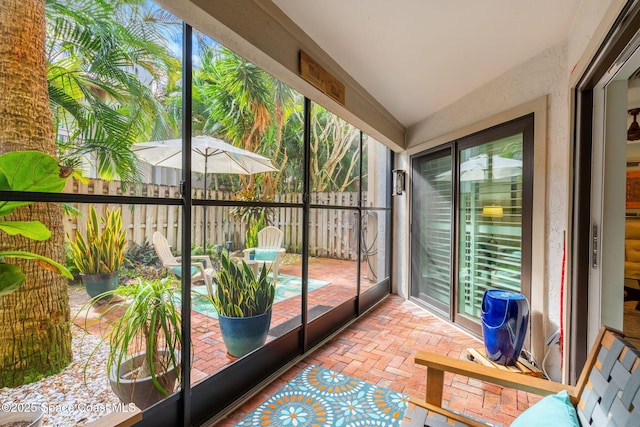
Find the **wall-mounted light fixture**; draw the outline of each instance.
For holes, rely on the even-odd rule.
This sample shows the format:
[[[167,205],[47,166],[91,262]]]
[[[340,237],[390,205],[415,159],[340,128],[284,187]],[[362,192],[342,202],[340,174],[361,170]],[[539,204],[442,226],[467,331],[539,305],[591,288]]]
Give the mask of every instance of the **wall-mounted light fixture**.
[[[402,195],[405,189],[405,170],[396,169],[392,171],[393,175],[392,192],[392,196]]]

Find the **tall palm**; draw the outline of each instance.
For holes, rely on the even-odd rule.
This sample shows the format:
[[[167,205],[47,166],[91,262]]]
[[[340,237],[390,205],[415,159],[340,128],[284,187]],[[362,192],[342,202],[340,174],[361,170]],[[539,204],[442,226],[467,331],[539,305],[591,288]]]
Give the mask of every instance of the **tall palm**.
[[[0,154],[11,151],[38,150],[54,155],[56,150],[48,96],[45,54],[45,12],[42,0],[3,0],[0,5],[0,88]],[[19,385],[62,370],[72,359],[67,283],[64,277],[41,267],[33,261],[15,261],[27,278],[19,290],[0,298],[0,387]],[[36,203],[30,206],[16,209],[9,218],[16,221],[40,220],[52,233],[51,239],[36,243],[20,236],[4,236],[0,241],[0,250],[25,250],[45,254],[57,262],[64,263],[63,233],[63,219],[61,207],[56,203]]]
[[[162,96],[170,76],[179,63],[171,56],[163,29],[168,25],[176,25],[178,21],[138,0],[105,1],[101,0],[46,0],[47,29],[46,58],[48,66],[48,85],[56,130],[65,129],[67,134],[59,143],[60,154],[69,163],[77,165],[81,158],[93,156],[99,176],[108,179],[119,178],[125,181],[136,181],[138,177],[135,155],[129,150],[132,144],[141,140],[163,139],[170,128],[162,101]]]
[[[295,123],[291,120],[296,109],[302,108],[303,104],[303,97],[299,95],[288,86],[279,80],[271,77],[271,83],[274,100],[273,105],[273,113],[274,119],[271,127],[271,131],[264,134],[265,147],[263,154],[270,156],[281,168],[279,173],[266,175],[264,179],[264,193],[271,197],[276,194],[280,187],[281,179],[287,166],[289,158],[286,141],[293,133],[287,129],[290,128],[295,129]],[[294,150],[299,153],[302,152],[301,147],[302,139],[293,138],[299,145]],[[302,167],[298,170],[302,171]]]
[[[280,170],[280,173],[266,174],[261,178],[263,197],[272,198],[280,188],[282,173],[288,173],[295,181],[302,182],[302,140],[301,133],[303,118],[302,98],[286,85],[252,64],[227,49],[220,48],[203,57],[202,66],[197,75],[194,91],[208,106],[208,122],[218,125],[217,131],[247,149],[270,157]],[[359,132],[355,127],[316,104],[311,113],[311,170],[312,188],[316,191],[346,191],[354,186],[358,172],[357,167],[359,160]],[[244,188],[255,195],[252,178]],[[297,167],[287,168],[290,156]]]
[[[202,63],[196,75],[194,91],[209,106],[206,112],[207,120],[221,136],[246,149],[268,156],[282,169],[286,165],[287,155],[282,142],[284,126],[294,107],[294,91],[256,66],[225,48],[213,46],[202,57]],[[257,192],[255,179],[263,180],[263,197],[271,199],[275,194],[280,174],[258,176],[252,175],[245,179],[245,188],[251,193]]]

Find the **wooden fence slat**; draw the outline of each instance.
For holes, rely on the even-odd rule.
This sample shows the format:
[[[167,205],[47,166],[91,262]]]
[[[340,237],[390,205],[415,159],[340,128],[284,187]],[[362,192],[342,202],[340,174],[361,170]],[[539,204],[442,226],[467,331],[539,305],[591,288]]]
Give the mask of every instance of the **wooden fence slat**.
[[[145,218],[144,235],[143,240],[152,241],[152,235],[156,228],[159,220],[159,211],[157,205],[148,205],[147,208]]]
[[[320,209],[317,221],[316,226],[319,232],[319,236],[320,256],[325,257],[329,257],[330,255],[328,241],[328,228],[330,225],[329,221],[329,217],[330,211],[326,209]]]
[[[167,238],[168,242],[171,247],[176,248],[177,243],[177,239],[176,230],[172,228],[172,224],[176,224],[177,220],[180,215],[179,212],[180,208],[177,206],[169,206],[166,218],[166,224],[163,224],[159,231],[164,234]]]
[[[339,249],[336,243],[337,243],[336,235],[335,233],[337,229],[336,224],[338,216],[338,212],[334,209],[330,209],[327,213],[328,213],[327,231],[327,235],[329,254],[330,257],[337,257]],[[335,205],[338,204],[337,195],[334,191],[329,194],[329,199],[328,203],[331,205]]]
[[[310,210],[309,250],[311,256],[324,256],[355,260],[357,256],[357,216],[350,210],[321,208]],[[173,249],[180,252],[182,236],[181,231],[182,215],[180,206],[168,205],[110,205],[111,209],[121,208],[123,223],[126,227],[127,240],[141,244],[146,240],[150,242],[155,231],[163,233]],[[244,248],[245,234],[248,225],[235,220],[230,213],[232,208],[227,206],[208,206],[205,219],[202,207],[193,207],[191,230],[193,242],[197,245],[202,245],[202,229],[203,221],[207,220],[207,244],[224,244],[228,241],[232,241],[235,251]],[[283,245],[291,252],[302,253],[302,209],[298,207],[281,207],[274,210],[274,224],[284,232],[285,238]],[[74,179],[66,187],[69,192],[83,194],[134,195],[132,186],[124,192],[119,182],[91,179],[84,183]],[[358,192],[334,192],[332,193],[311,193],[311,203],[335,206],[356,206]],[[80,213],[80,217],[67,217],[64,222],[65,232],[69,239],[74,239],[77,232],[84,232],[90,204],[77,204],[76,207]],[[176,199],[180,197],[179,187],[166,185],[144,184],[141,188],[140,194],[152,197]],[[275,201],[287,204],[302,204],[302,193],[288,193],[275,196]],[[213,200],[233,200],[233,192],[209,191],[206,196]],[[105,212],[105,204],[97,203],[93,205],[100,216]],[[203,198],[203,189],[194,189],[192,198]]]
[[[142,205],[135,205],[133,213],[133,240],[138,243],[141,243],[143,237],[142,230],[142,219],[144,218],[143,214],[143,210],[144,206]]]
[[[334,237],[334,243],[336,246],[336,258],[348,259],[348,255],[347,246],[349,242],[344,240],[343,229],[343,225],[345,218],[345,214],[349,211],[341,210],[337,210],[336,213],[336,217]],[[344,194],[336,193],[336,204],[341,204],[344,200]]]
[[[285,242],[288,241],[288,245],[285,243],[285,246],[288,252],[295,248],[297,243],[296,239],[295,226],[294,221],[295,209],[286,209],[282,208],[281,211],[281,222],[278,227],[283,230],[285,237]],[[289,193],[283,195],[283,202],[290,203],[292,199],[292,195]]]
[[[223,210],[222,207],[216,207],[215,209],[213,223],[212,228],[214,228],[216,233],[214,239],[213,244],[223,244],[224,242],[223,236],[224,232]],[[220,193],[215,196],[218,197],[222,196],[222,193]]]

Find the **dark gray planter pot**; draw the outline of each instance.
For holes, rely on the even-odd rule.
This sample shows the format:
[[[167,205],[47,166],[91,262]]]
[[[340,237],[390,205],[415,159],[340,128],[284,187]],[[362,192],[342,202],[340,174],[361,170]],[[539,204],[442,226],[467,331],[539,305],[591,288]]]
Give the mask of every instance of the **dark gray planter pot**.
[[[116,289],[118,282],[118,277],[119,271],[114,272],[98,274],[80,274],[85,285],[85,288],[88,294],[91,298],[95,298],[101,294]]]
[[[260,315],[249,317],[228,317],[219,315],[219,321],[222,337],[230,356],[239,358],[262,346],[266,341],[271,321],[272,309],[267,312]]]
[[[134,354],[116,369],[115,367],[111,369],[109,381],[112,389],[122,402],[126,404],[133,402],[142,410],[162,400],[167,397],[161,391],[157,389],[151,377],[136,378],[131,380],[121,378],[141,366],[147,353],[142,352]],[[174,391],[177,378],[179,374],[175,369],[171,369],[167,372],[156,376],[158,380],[170,394]],[[176,359],[180,359],[180,352],[176,352]],[[160,350],[161,353],[168,350]],[[118,375],[120,379],[118,382]]]

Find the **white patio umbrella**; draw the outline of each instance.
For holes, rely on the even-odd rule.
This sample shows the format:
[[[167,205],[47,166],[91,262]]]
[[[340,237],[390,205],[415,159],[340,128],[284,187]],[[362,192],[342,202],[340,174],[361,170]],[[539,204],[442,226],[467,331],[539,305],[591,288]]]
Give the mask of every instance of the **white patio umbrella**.
[[[197,136],[192,138],[192,170],[204,174],[212,173],[225,174],[253,174],[261,172],[268,172],[277,171],[269,159],[255,153],[236,147],[221,140],[210,136]],[[159,166],[182,169],[182,139],[172,139],[169,140],[139,143],[133,145],[132,149],[139,159],[155,166]]]
[[[505,158],[494,154],[490,160],[488,154],[480,154],[469,159],[461,163],[460,168],[460,181],[480,181],[484,180],[497,181],[507,178],[522,175],[522,160]],[[451,178],[451,172],[447,171],[438,175],[436,181],[449,181]]]
[[[257,173],[279,171],[272,164],[270,159],[252,152],[234,146],[222,140],[209,136],[197,136],[192,138],[191,165],[193,171],[204,174],[204,187],[206,192],[207,184],[207,177],[208,173],[225,174],[243,174],[248,175]],[[172,140],[157,141],[134,144],[131,149],[139,159],[152,165],[173,168],[182,169],[182,139],[170,139]],[[206,237],[206,220],[203,227],[204,234]]]

